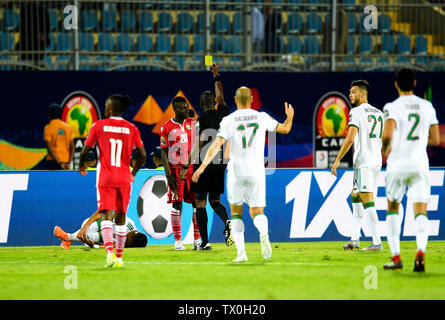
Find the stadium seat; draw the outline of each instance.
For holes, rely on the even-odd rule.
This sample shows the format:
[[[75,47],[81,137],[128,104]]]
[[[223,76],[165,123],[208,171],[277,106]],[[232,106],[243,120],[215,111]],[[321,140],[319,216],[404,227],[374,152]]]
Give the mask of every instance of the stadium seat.
[[[445,71],[445,59],[442,58],[434,55],[432,64],[433,66],[433,71],[437,72],[444,71]]]
[[[193,52],[196,53],[200,53],[204,52],[204,36],[200,34],[195,34],[193,40],[194,38]]]
[[[80,55],[79,60],[80,58],[80,70],[83,71],[92,71],[93,69],[92,63],[94,60],[94,56]]]
[[[293,54],[298,54],[302,53],[303,49],[303,43],[300,37],[298,36],[288,36],[288,53]]]
[[[303,18],[301,14],[297,12],[291,12],[293,13],[289,13],[288,16],[287,27],[288,33],[293,34],[298,33],[302,33],[303,29]]]
[[[398,37],[397,44],[397,53],[402,54],[410,54],[411,50],[411,41],[410,37],[405,35],[402,35]]]
[[[237,34],[242,33],[244,29],[243,26],[243,16],[241,12],[235,12],[233,16],[233,26],[232,30]]]
[[[416,65],[417,65],[422,68],[426,69],[430,66],[430,62],[428,58],[429,57],[423,56],[417,56],[416,59]]]
[[[115,44],[115,40],[113,36],[109,33],[100,33],[98,37],[98,51],[113,51],[114,49]]]
[[[225,37],[221,35],[217,35],[212,37],[212,52],[215,53],[227,53],[229,48],[229,46],[228,39]]]
[[[270,1],[275,5],[273,7],[278,10],[282,8],[282,4],[284,3],[284,0],[274,0]]]
[[[117,15],[116,11],[112,10],[103,10],[101,14],[101,23],[102,31],[104,32],[108,32],[115,31],[117,26]]]
[[[55,66],[56,70],[67,70],[69,69],[70,61],[70,55],[57,55],[55,61]]]
[[[94,36],[90,33],[80,33],[80,37],[79,42],[80,40],[79,47],[81,51],[93,51],[94,47],[94,41],[95,43]]]
[[[310,54],[318,54],[320,53],[321,47],[320,41],[317,36],[313,35],[309,35],[305,37],[304,45],[304,49],[305,53]]]
[[[360,58],[360,71],[366,71],[366,69],[372,68],[375,64],[374,59],[373,59],[370,57],[364,57]]]
[[[291,10],[296,10],[300,9],[300,6],[299,5],[303,4],[303,0],[288,0],[288,4],[289,4],[288,8]]]
[[[358,71],[357,68],[357,64],[354,58],[352,57],[345,57],[344,60],[344,71],[349,72],[354,72]]]
[[[193,31],[193,27],[194,21],[193,17],[190,13],[186,12],[180,12],[177,17],[177,31],[180,33],[189,33]]]
[[[234,35],[229,37],[229,53],[238,54],[242,53],[243,51],[243,38],[240,36]]]
[[[95,31],[97,30],[98,22],[98,17],[96,12],[91,10],[86,10],[81,12],[81,16],[80,25],[82,31]]]
[[[110,66],[108,66],[111,61],[111,57],[109,56],[97,56],[96,58],[96,62],[100,63],[96,69],[98,71],[105,71]]]
[[[13,49],[14,43],[14,39],[13,35],[6,32],[1,32],[0,35],[0,51],[12,51]]]
[[[3,13],[3,30],[6,31],[14,31],[18,29],[20,18],[19,13],[12,9],[6,9]]]
[[[381,53],[388,54],[394,53],[394,36],[391,34],[383,34],[382,37],[382,48]]]
[[[370,54],[372,50],[373,44],[373,42],[371,36],[368,34],[361,34],[359,38],[359,52],[363,54]]]
[[[227,14],[222,12],[219,12],[214,15],[214,31],[217,33],[227,33],[229,30],[230,23],[230,19],[228,15]]]
[[[380,32],[387,33],[391,31],[391,22],[392,24],[391,18],[389,15],[381,13],[378,17],[378,29]]]
[[[310,10],[321,10],[321,7],[316,6],[322,4],[322,1],[320,0],[306,0],[306,3],[313,6],[306,7]]]
[[[57,50],[61,51],[65,51],[72,50],[73,45],[73,41],[72,34],[70,33],[59,33],[57,37]]]
[[[344,10],[351,11],[355,10],[357,8],[355,7],[356,1],[354,0],[343,0]]]
[[[360,24],[359,29],[361,32],[368,33],[372,32],[376,29],[373,29],[374,26],[371,26],[365,27],[365,19],[370,15],[368,14],[362,13],[360,16]],[[369,23],[373,22],[371,20],[367,20],[368,24]],[[378,18],[377,20],[377,24],[376,28],[378,28]]]
[[[50,29],[51,31],[55,31],[58,29],[59,23],[59,17],[58,13],[56,9],[48,9],[48,13],[50,21]]]
[[[352,35],[348,35],[347,40],[348,41],[347,46],[347,53],[350,54],[354,54],[356,50],[356,36]]]
[[[153,17],[152,12],[148,11],[141,11],[139,14],[139,22],[140,30],[143,32],[149,32],[153,30]]]
[[[123,32],[130,32],[134,30],[136,25],[136,16],[133,10],[126,10],[122,12],[121,17],[121,28]]]
[[[419,35],[415,37],[414,41],[415,45],[414,46],[416,55],[417,54],[427,54],[427,52],[428,42],[426,37]]]
[[[56,37],[54,33],[49,33],[48,35],[49,39],[49,43],[45,49],[45,50],[49,51],[56,50],[56,48],[57,42]]]
[[[348,33],[356,33],[357,31],[358,19],[356,14],[351,12],[349,12],[347,13],[348,21]]]
[[[133,51],[134,47],[134,40],[132,36],[128,34],[124,33],[122,33],[117,36],[117,45],[118,51],[129,52],[129,51]]]
[[[306,32],[309,33],[317,33],[317,34],[321,32],[322,22],[321,16],[317,13],[309,13],[306,17]]]
[[[384,57],[379,57],[377,60],[377,66],[379,67],[375,69],[378,71],[384,71],[388,72],[392,70],[391,69],[389,66],[390,62],[388,58]]]
[[[171,52],[171,43],[170,36],[169,36],[165,34],[159,34],[157,35],[156,36],[155,47],[155,51],[160,53],[165,52]]]
[[[159,12],[158,17],[158,31],[160,32],[164,32],[171,31],[173,24],[173,19],[172,15],[168,12]]]
[[[232,0],[232,2],[236,4],[233,5],[233,9],[238,10],[242,8],[242,5],[241,4],[237,4],[237,3],[244,2],[244,0]]]
[[[152,37],[146,34],[139,34],[137,37],[137,45],[136,50],[139,52],[152,52],[153,46],[153,41]]]
[[[409,57],[405,56],[400,56],[396,58],[395,62],[398,64],[411,65],[411,59]]]
[[[179,53],[185,53],[189,52],[189,36],[179,34],[174,37],[173,44],[174,52]]]
[[[200,13],[197,15],[196,22],[196,33],[204,33],[205,27],[205,15],[204,13]]]

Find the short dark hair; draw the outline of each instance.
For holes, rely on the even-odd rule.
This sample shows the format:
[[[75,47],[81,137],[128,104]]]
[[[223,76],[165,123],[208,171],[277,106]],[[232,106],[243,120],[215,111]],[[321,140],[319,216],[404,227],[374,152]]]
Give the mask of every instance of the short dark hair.
[[[61,117],[61,113],[62,109],[60,105],[56,103],[51,103],[48,110],[48,116],[50,120],[55,119],[60,119]]]
[[[187,101],[184,97],[178,96],[177,96],[172,100],[172,104],[173,108],[175,108],[180,104],[184,104],[188,105],[187,102]]]
[[[113,109],[117,112],[121,113],[128,109],[130,107],[131,103],[131,97],[127,96],[128,95],[113,94],[107,99],[111,104]]]
[[[200,96],[200,105],[202,110],[208,110],[213,108],[215,104],[215,96],[214,92],[208,91],[204,91]]]
[[[400,90],[405,91],[410,91],[414,90],[415,74],[415,70],[411,68],[405,68],[407,67],[399,69],[396,73],[395,78],[395,79],[397,83]]]
[[[146,247],[146,246],[148,242],[147,236],[144,233],[140,232],[136,232],[134,236],[134,247]]]
[[[368,81],[364,80],[355,80],[351,82],[351,88],[355,86],[357,86],[362,90],[366,90],[368,97],[370,92],[371,87]]]

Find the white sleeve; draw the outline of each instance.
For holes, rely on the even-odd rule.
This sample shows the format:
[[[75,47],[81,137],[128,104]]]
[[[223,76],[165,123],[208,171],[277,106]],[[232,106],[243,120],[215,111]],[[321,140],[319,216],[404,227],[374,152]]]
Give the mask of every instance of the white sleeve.
[[[436,125],[440,124],[439,123],[436,116],[436,111],[431,103],[431,109],[432,109],[431,113],[430,122],[430,126]]]
[[[227,117],[224,117],[220,123],[220,127],[218,131],[217,136],[222,138],[226,140],[228,140],[229,134],[228,125],[228,121]]]
[[[391,103],[390,105],[389,103],[385,105],[383,109],[384,119],[385,121],[390,119],[395,120],[396,120],[396,117],[393,110],[392,109],[394,108],[391,108]]]
[[[261,112],[260,115],[261,120],[264,125],[266,130],[269,131],[275,131],[278,125],[278,121],[277,121],[271,117],[271,116],[264,112]]]
[[[360,125],[358,113],[356,110],[358,109],[352,109],[350,112],[349,116],[349,120],[348,125],[350,126],[354,126],[358,128],[359,130],[359,123]]]

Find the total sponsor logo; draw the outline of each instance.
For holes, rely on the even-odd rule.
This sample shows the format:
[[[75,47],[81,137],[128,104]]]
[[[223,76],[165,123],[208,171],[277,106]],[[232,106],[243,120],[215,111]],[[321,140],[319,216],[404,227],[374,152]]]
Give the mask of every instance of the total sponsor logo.
[[[345,171],[338,179],[328,171],[300,171],[300,173],[285,187],[285,200],[287,204],[293,202],[292,217],[289,238],[322,238],[331,223],[334,224],[339,234],[345,237],[350,237],[352,233],[352,214],[349,197],[352,189],[353,177],[353,171]],[[403,223],[402,236],[415,236],[415,225],[412,202],[408,199],[405,206],[401,203],[399,214]],[[443,187],[445,170],[430,170],[431,182],[432,187]],[[427,208],[429,213],[439,212],[439,195],[434,193],[434,188],[432,188],[431,198]],[[429,236],[439,236],[440,220],[429,218]],[[387,201],[384,195],[374,197],[377,212],[387,211]],[[385,187],[385,180],[386,172],[382,170],[377,185],[378,190]],[[381,236],[386,236],[386,221],[380,221],[379,227]],[[365,236],[370,236],[371,234],[366,223],[361,226]],[[313,195],[318,192],[322,195],[322,200],[315,204]]]

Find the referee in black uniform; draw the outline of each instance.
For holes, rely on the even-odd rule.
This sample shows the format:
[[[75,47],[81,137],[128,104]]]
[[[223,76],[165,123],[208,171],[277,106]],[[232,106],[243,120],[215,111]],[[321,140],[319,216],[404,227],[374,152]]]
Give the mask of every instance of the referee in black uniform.
[[[192,183],[192,189],[195,193],[196,197],[196,214],[202,242],[199,250],[211,250],[211,248],[208,237],[207,225],[208,221],[206,206],[207,197],[212,208],[225,225],[224,233],[226,245],[233,245],[233,240],[231,235],[230,222],[226,208],[220,201],[220,195],[224,193],[226,164],[224,164],[224,159],[223,148],[221,148],[219,154],[211,164],[206,169],[197,183]],[[203,92],[200,97],[200,107],[203,112],[196,122],[197,130],[199,127],[199,139],[193,148],[199,147],[199,155],[205,155],[206,151],[216,137],[220,122],[225,116],[229,115],[229,109],[224,100],[222,84],[219,73],[219,65],[213,64],[211,69],[215,86],[215,93],[208,91]],[[201,160],[199,156],[194,165],[196,170],[199,166]],[[215,100],[217,104],[217,109],[215,109]]]

